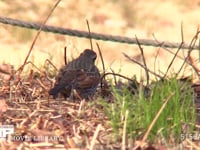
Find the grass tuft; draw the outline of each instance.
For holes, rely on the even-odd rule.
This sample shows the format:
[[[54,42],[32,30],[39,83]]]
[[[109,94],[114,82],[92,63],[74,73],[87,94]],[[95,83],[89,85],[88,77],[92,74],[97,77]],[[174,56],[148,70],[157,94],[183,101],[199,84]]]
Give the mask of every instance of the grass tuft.
[[[120,91],[113,87],[112,86],[112,91],[114,95],[114,103],[100,103],[103,105],[106,115],[109,117],[112,128],[113,126],[113,131],[118,139],[120,139],[120,135],[122,135],[125,119],[126,118],[126,128],[127,138],[132,139],[138,140],[142,138],[147,130],[150,124],[163,104],[170,94],[174,92],[174,94],[169,101],[166,106],[161,113],[158,119],[154,125],[148,137],[148,141],[153,142],[160,140],[171,142],[180,142],[180,135],[184,133],[192,133],[193,127],[195,123],[195,109],[193,99],[193,95],[191,85],[188,81],[180,81],[175,78],[172,78],[161,81],[157,81],[151,84],[151,93],[149,97],[145,97],[144,91],[140,90],[140,93],[134,96],[130,91],[125,88]],[[128,113],[127,118],[125,116],[127,111]]]

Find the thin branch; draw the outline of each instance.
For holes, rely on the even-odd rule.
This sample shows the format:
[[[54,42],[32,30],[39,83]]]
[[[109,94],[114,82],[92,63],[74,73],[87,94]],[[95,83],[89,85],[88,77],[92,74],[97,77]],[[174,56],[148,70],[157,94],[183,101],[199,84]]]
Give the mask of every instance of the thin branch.
[[[148,70],[148,72],[149,72],[155,76],[160,78],[161,79],[163,78],[158,74],[157,74],[149,69],[147,68],[143,65],[132,58],[131,58],[127,55],[124,53],[123,54],[124,56],[131,61],[137,64],[143,68]]]
[[[147,85],[148,87],[149,83],[149,72],[148,72],[146,63],[144,55],[143,48],[142,48],[140,43],[136,35],[135,36],[136,40],[141,53],[143,62],[145,67],[144,69],[146,73]]]
[[[52,65],[55,70],[58,71],[57,67],[48,59],[46,59],[44,64],[48,63]]]
[[[178,54],[182,47],[184,43],[184,39],[183,35],[184,37],[183,32],[183,25],[181,22],[181,38],[182,40],[180,45],[178,49],[174,55],[174,56],[169,65],[167,69],[166,73],[165,73],[163,78],[165,78],[166,77],[168,72],[172,65],[175,59],[178,55]],[[178,74],[177,73],[177,75],[178,75]]]
[[[156,72],[156,64],[157,60],[160,50],[160,48],[159,48],[156,53],[154,61],[154,72]]]
[[[31,53],[31,51],[32,51],[35,44],[44,26],[49,18],[52,14],[56,7],[57,7],[61,0],[57,0],[54,6],[51,10],[48,16],[47,17],[42,23],[39,30],[38,31],[32,43],[28,53],[26,57],[22,66],[20,66],[20,68],[16,71],[20,71],[19,72],[20,75],[21,73],[22,72],[25,65]]]
[[[68,64],[67,59],[67,47],[65,45],[64,50],[64,60],[66,66]]]
[[[111,68],[112,74],[113,72],[114,81],[115,85],[117,85],[117,81],[114,70]]]
[[[23,66],[29,65],[27,64],[30,64],[35,68],[41,73],[42,72],[41,69],[38,68],[33,62],[30,61],[26,62],[27,63]]]
[[[90,42],[91,48],[92,51],[93,49],[93,47],[91,34],[90,28],[88,20],[86,20],[88,29]]]
[[[165,47],[161,45],[160,48],[164,49],[165,50],[171,54],[175,55],[175,53],[166,47]],[[157,39],[153,33],[153,36],[154,40],[158,43],[160,43]],[[177,57],[183,60],[184,60],[184,58],[178,55],[177,56]],[[177,48],[179,48],[180,44],[179,45]]]
[[[165,73],[163,77],[164,79],[166,77],[168,72],[172,65],[178,54],[182,47],[183,43],[183,41],[182,41],[178,49],[174,55],[174,56],[171,61],[168,67],[166,72]]]
[[[103,80],[107,75],[111,75],[118,76],[127,80],[134,82],[134,80],[123,75],[116,73],[111,72],[113,73],[110,72],[106,72],[108,73],[104,73],[101,78],[101,84]]]
[[[105,66],[102,53],[98,43],[96,43],[100,57],[102,64],[103,69],[103,73],[105,73]]]
[[[97,128],[96,129],[90,144],[89,150],[93,150],[94,148],[95,142],[97,139],[97,137],[99,133],[100,132],[102,127],[101,124],[98,124]]]
[[[178,72],[179,73],[182,69],[186,62],[188,62],[188,64],[190,64],[194,69],[197,75],[198,75],[198,73],[197,68],[196,70],[192,64],[190,63],[192,63],[191,59],[192,61],[191,54],[192,49],[193,51],[193,46],[194,46],[198,38],[199,32],[200,34],[199,28],[197,28],[196,34],[195,34],[190,43],[188,53],[185,59]]]
[[[184,44],[184,37],[183,26],[183,22],[181,22],[181,36],[182,42],[180,43]]]
[[[195,45],[198,38],[200,31],[198,26],[197,31],[191,43],[191,47],[188,53],[188,58],[190,59],[188,59],[190,64],[193,68],[200,80],[200,75],[199,72],[200,74],[200,69],[198,69],[198,66],[196,66],[195,62],[191,55],[192,50]]]

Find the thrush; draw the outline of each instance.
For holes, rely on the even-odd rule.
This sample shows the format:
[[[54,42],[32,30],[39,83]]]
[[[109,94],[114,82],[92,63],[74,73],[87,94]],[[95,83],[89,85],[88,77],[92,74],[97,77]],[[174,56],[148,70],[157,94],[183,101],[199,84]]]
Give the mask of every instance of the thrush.
[[[77,90],[75,91],[83,98],[88,98],[94,95],[96,91],[96,89],[100,81],[100,74],[98,69],[95,65],[95,61],[97,57],[96,53],[91,50],[87,49],[82,53],[81,53],[79,57],[73,60],[59,70],[58,76],[56,78],[56,82],[55,86],[49,91],[50,96],[51,94],[55,98],[59,92],[60,93],[66,98],[69,97],[73,95],[73,90]]]

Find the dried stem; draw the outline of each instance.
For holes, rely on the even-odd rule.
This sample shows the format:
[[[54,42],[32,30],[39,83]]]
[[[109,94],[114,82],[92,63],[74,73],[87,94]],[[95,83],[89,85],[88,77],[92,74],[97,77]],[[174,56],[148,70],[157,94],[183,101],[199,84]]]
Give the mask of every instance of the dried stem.
[[[53,66],[56,71],[58,71],[57,67],[48,59],[47,60],[46,58],[45,63],[47,62]]]
[[[156,72],[156,63],[160,50],[160,48],[159,48],[156,53],[154,61],[154,72]]]
[[[19,71],[19,76],[23,70],[24,67],[30,55],[37,40],[42,30],[42,29],[46,23],[48,19],[49,19],[53,12],[60,2],[62,0],[57,0],[54,6],[51,10],[48,16],[47,17],[42,23],[39,30],[38,31],[32,43],[28,53],[26,57],[22,66],[20,66],[20,68],[16,71]]]
[[[102,63],[103,71],[103,75],[105,72],[105,65],[102,54],[101,50],[98,43],[96,43],[100,57]]]
[[[199,28],[197,28],[196,34],[195,34],[190,43],[187,57],[185,59],[178,72],[179,73],[182,69],[186,62],[187,62],[192,66],[199,78],[200,78],[199,76],[197,67],[194,66],[194,62],[191,56],[191,51],[193,50],[193,46],[194,47],[196,42],[198,38],[199,32],[200,34]]]
[[[181,38],[182,40],[180,45],[178,49],[174,55],[174,56],[169,65],[166,72],[163,77],[164,79],[166,77],[168,72],[172,65],[174,61],[182,47],[184,43],[183,31],[183,27],[181,23]]]
[[[143,65],[132,58],[131,58],[127,55],[124,53],[123,54],[124,56],[131,61],[137,64],[143,68],[148,70],[148,72],[149,72],[155,76],[160,78],[161,79],[163,78],[158,74],[157,74],[149,69],[147,68],[145,68],[147,67]]]
[[[111,75],[118,76],[125,79],[131,81],[135,81],[133,80],[132,79],[125,76],[117,73],[112,73],[114,72],[110,73],[112,72],[106,72],[108,73],[104,73],[101,78],[101,82],[102,82],[104,78],[108,75]]]
[[[115,85],[117,85],[117,81],[114,70],[111,68],[112,74],[113,72],[114,81]]]
[[[147,85],[148,87],[149,83],[149,74],[146,63],[144,55],[143,48],[142,48],[140,43],[137,37],[138,36],[135,36],[136,38],[137,43],[141,53],[143,62],[145,67],[144,69],[146,73]]]
[[[86,20],[88,29],[90,42],[91,48],[91,50],[93,50],[93,46],[92,41],[90,28],[88,20]]]
[[[68,64],[67,59],[67,47],[65,45],[64,50],[64,60],[66,66]]]

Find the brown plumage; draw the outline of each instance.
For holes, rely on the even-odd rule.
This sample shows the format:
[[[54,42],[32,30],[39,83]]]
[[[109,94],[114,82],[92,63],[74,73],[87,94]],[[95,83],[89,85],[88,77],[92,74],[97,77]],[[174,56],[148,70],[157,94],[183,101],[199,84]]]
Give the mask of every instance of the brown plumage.
[[[49,91],[49,94],[54,96],[54,99],[59,92],[65,97],[65,98],[70,96],[73,95],[73,90],[75,89],[79,95],[83,98],[88,98],[94,95],[100,80],[100,74],[98,68],[94,65],[97,56],[95,52],[91,50],[87,49],[82,53],[81,52],[80,56],[69,63],[65,66],[61,68],[57,77],[55,86]]]

